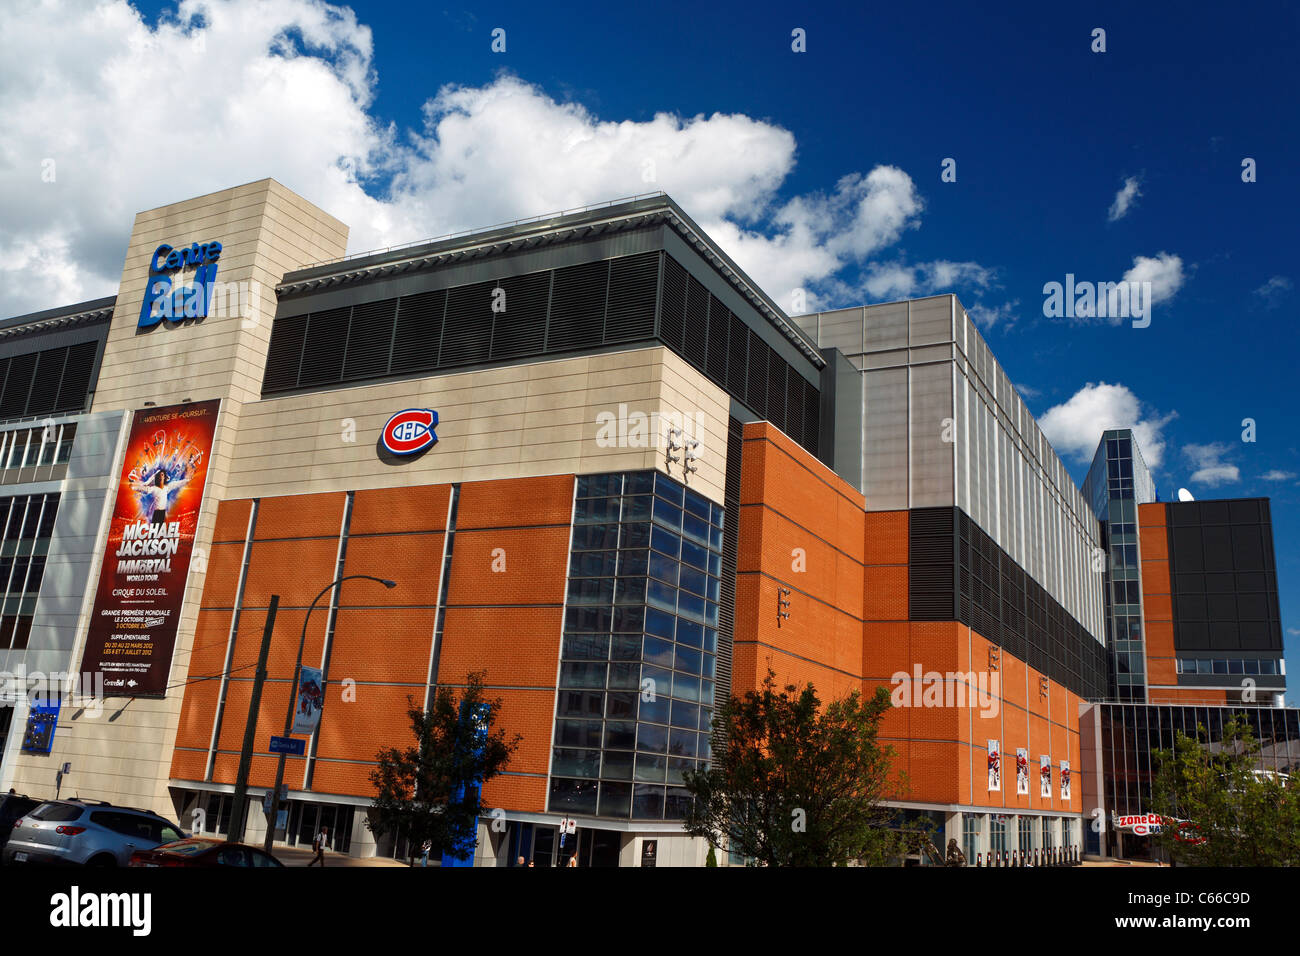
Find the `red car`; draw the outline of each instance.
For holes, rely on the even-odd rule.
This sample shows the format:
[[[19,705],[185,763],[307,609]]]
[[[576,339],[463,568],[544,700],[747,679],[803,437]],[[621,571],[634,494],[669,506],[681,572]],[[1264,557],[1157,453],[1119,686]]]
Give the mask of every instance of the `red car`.
[[[138,851],[132,854],[128,865],[132,867],[230,867],[281,868],[284,864],[260,849],[243,844],[203,837],[194,837],[161,845],[149,850]]]

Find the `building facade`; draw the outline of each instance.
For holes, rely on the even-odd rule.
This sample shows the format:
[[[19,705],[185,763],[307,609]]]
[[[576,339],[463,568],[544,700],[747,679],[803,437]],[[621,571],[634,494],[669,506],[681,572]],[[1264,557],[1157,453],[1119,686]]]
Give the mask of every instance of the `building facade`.
[[[253,721],[248,837],[265,835],[260,801],[274,782],[297,656],[320,677],[318,720],[286,764],[289,811],[276,839],[300,844],[325,824],[342,852],[406,855],[401,834],[376,838],[367,826],[377,751],[409,741],[407,710],[481,672],[500,728],[522,740],[506,771],[488,783],[474,864],[601,865],[702,865],[708,846],[683,834],[684,774],[709,763],[716,707],[765,679],[814,683],[823,700],[884,687],[895,700],[882,729],[899,776],[892,802],[902,817],[925,817],[975,858],[1082,845],[1086,812],[1081,708],[1108,695],[1108,588],[1104,518],[1070,477],[954,295],[798,317],[786,316],[668,196],[648,196],[361,256],[345,256],[347,227],[270,179],[138,214],[116,297],[0,322],[0,561],[2,669],[33,685],[55,674],[79,675],[43,703],[19,694],[3,712],[0,784],[38,795],[75,793],[168,812],[189,829],[227,831],[243,741]],[[1189,626],[1216,573],[1255,574],[1253,568],[1193,570],[1181,542],[1161,555],[1174,566],[1139,579],[1168,597],[1128,616]],[[1206,596],[1205,633],[1146,663],[1143,686],[1204,689],[1198,655],[1225,642]],[[257,655],[275,605],[266,687],[250,717]],[[1254,604],[1237,605],[1241,646],[1254,640]],[[1271,650],[1253,646],[1232,659],[1263,661]],[[1184,525],[1146,512],[1150,528]],[[1160,561],[1141,532],[1139,555]]]
[[[1255,499],[1161,502],[1132,429],[1105,430],[1082,491],[1101,522],[1107,555],[1105,589],[1108,660],[1107,696],[1085,705],[1081,715],[1087,800],[1094,822],[1085,841],[1091,853],[1136,857],[1151,855],[1150,836],[1133,830],[1151,811],[1151,789],[1159,750],[1171,750],[1178,732],[1216,746],[1224,725],[1233,715],[1245,717],[1261,747],[1259,769],[1289,775],[1300,763],[1300,710],[1284,707],[1286,680],[1269,500]]]

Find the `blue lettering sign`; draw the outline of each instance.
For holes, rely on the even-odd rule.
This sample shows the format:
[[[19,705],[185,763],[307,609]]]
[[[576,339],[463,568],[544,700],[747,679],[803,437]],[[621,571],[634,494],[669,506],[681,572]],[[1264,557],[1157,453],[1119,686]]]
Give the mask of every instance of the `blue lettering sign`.
[[[138,323],[138,329],[152,328],[164,319],[175,322],[190,318],[205,318],[209,313],[222,247],[221,242],[211,241],[203,243],[193,243],[189,248],[175,248],[166,244],[159,245],[151,257],[150,270]],[[188,286],[173,288],[173,279],[170,274],[187,266],[195,267],[195,276]]]

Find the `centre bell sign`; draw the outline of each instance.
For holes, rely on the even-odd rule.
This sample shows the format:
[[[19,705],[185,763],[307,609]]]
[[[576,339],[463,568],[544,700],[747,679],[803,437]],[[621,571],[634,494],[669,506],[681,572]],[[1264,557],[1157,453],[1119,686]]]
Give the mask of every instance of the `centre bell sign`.
[[[220,242],[211,241],[202,243],[193,243],[189,248],[175,248],[166,244],[158,246],[151,259],[150,272],[138,321],[138,329],[149,329],[165,319],[176,322],[192,318],[207,318],[211,304],[222,247]],[[187,267],[195,267],[195,272],[189,285],[174,286],[174,276]]]

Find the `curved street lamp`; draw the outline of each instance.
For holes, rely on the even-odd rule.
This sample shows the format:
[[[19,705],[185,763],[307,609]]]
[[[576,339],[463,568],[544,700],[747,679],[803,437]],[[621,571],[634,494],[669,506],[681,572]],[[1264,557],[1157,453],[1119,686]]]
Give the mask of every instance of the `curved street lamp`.
[[[364,579],[383,584],[388,589],[396,588],[396,582],[363,574],[344,575],[324,588],[313,600],[304,619],[295,666],[293,681],[290,688],[289,703],[284,728],[284,737],[290,737],[302,665],[302,660],[308,623],[312,612],[320,599],[343,582],[352,579]],[[267,821],[267,831],[263,849],[270,854],[275,833],[286,759],[286,754],[282,752],[278,757],[276,778],[272,795],[270,816]]]

